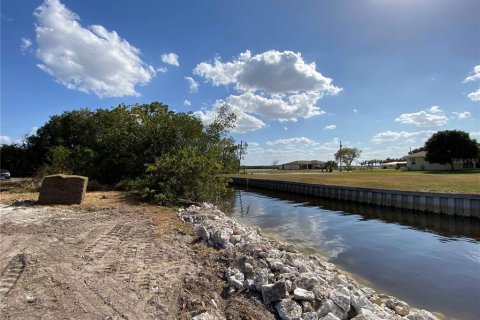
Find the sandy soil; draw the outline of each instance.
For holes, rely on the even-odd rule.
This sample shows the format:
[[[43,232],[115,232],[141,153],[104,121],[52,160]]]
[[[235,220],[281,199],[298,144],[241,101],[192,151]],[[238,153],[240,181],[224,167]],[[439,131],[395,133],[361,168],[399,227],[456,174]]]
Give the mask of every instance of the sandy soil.
[[[0,319],[188,319],[207,310],[211,315],[223,316],[229,319],[275,319],[257,297],[247,297],[243,294],[226,297],[225,290],[224,270],[228,262],[221,252],[207,247],[194,239],[191,230],[177,218],[173,209],[152,206],[139,203],[118,192],[90,192],[82,206],[35,206],[36,193],[11,193],[1,192],[0,200]]]

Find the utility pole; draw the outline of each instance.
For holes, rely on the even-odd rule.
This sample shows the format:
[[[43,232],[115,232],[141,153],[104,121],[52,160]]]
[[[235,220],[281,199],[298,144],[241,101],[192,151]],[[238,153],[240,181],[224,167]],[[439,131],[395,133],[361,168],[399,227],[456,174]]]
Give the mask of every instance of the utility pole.
[[[342,159],[343,158],[339,157],[339,169],[341,173],[342,171]],[[341,156],[342,144],[340,139],[340,144],[339,148],[340,154]]]

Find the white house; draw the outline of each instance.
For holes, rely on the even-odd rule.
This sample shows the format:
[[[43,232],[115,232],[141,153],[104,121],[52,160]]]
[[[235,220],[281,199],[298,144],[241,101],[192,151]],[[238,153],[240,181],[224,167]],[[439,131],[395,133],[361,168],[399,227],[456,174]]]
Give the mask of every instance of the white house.
[[[313,169],[323,169],[325,165],[325,162],[316,160],[302,160],[298,161],[295,161],[283,164],[278,166],[279,169],[284,170],[292,170]]]
[[[430,163],[425,159],[426,155],[426,151],[420,151],[404,157],[407,163],[406,167],[403,167],[402,170],[451,170],[451,165],[447,163],[448,164]],[[454,163],[454,170],[471,169],[480,168],[480,163],[471,161],[459,161]]]

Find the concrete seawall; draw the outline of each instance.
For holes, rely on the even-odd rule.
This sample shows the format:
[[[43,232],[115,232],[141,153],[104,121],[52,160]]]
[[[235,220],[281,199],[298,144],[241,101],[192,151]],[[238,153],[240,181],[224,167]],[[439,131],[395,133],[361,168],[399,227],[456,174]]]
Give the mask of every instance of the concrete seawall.
[[[236,185],[266,189],[300,194],[317,197],[356,202],[425,212],[429,212],[449,215],[475,218],[480,220],[480,195],[424,192],[418,192],[367,188],[329,185],[310,184],[295,182],[260,179],[240,178],[232,178],[231,184]]]

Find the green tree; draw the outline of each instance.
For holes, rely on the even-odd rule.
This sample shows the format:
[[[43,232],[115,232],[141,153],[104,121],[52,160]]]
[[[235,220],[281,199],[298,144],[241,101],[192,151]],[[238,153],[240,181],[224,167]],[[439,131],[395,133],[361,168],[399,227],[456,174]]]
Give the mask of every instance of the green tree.
[[[470,138],[469,134],[463,131],[454,130],[437,131],[433,136],[428,139],[425,144],[426,156],[426,160],[433,163],[447,164],[447,163],[451,165],[451,170],[454,171],[454,162],[459,161],[467,161],[471,159],[478,158],[480,155],[480,150],[476,140]]]
[[[345,147],[340,149],[336,152],[334,156],[336,161],[340,161],[346,164],[347,168],[347,170],[351,170],[353,160],[354,160],[359,157],[362,151],[357,148],[353,148]]]
[[[332,170],[335,169],[336,169],[338,165],[337,166],[337,162],[330,160],[325,163],[325,169],[326,169],[330,172],[334,171]]]
[[[220,175],[222,165],[214,152],[202,153],[197,150],[192,146],[188,146],[177,151],[177,152],[160,157],[156,160],[154,164],[148,165],[144,176],[133,183],[134,189],[138,190],[143,198],[163,204],[175,203],[182,199],[198,201],[210,201],[219,199],[222,194],[226,191],[227,185],[227,180]]]

